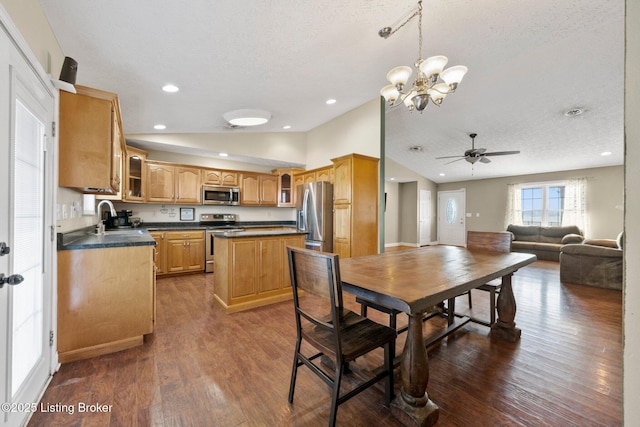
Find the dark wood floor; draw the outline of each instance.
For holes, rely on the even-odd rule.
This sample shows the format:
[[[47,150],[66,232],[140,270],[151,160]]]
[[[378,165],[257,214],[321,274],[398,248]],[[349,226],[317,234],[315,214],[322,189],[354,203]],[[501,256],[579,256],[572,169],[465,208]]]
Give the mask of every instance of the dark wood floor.
[[[200,274],[157,280],[157,329],[141,347],[109,355],[63,365],[52,381],[42,400],[45,405],[61,404],[75,407],[76,413],[35,413],[28,426],[325,426],[329,410],[329,388],[305,368],[300,369],[294,405],[288,404],[287,398],[295,335],[292,304],[287,302],[226,316],[212,301],[213,275]],[[516,321],[523,333],[519,343],[508,343],[489,338],[487,327],[469,324],[429,349],[430,376],[428,390],[431,399],[440,406],[439,426],[616,426],[622,425],[621,292],[559,283],[557,263],[539,261],[514,274],[514,290],[518,305]],[[338,426],[400,426],[383,405],[382,387],[367,390],[344,404],[338,409]],[[478,316],[487,315],[487,292],[473,291],[473,313]],[[79,403],[113,405],[107,413],[77,413]],[[359,361],[365,369],[380,362],[381,353]],[[432,319],[424,327],[429,330],[443,325],[442,319]],[[465,312],[468,308],[465,297],[457,300],[458,309]],[[397,346],[400,352],[404,339],[402,335]]]

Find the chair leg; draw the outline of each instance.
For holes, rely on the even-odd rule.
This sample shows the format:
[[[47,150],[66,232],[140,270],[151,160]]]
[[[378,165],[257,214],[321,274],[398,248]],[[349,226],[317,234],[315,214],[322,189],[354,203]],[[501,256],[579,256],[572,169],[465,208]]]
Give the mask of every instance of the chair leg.
[[[393,366],[395,354],[395,339],[392,343],[387,343],[384,347],[384,366],[388,373],[385,383],[385,406],[389,407],[392,400],[394,396],[394,387]]]
[[[342,360],[336,360],[336,365],[335,376],[333,384],[332,397],[330,413],[329,418],[329,427],[334,427],[336,423],[338,405],[338,401],[340,393],[340,389],[343,372],[343,364]]]
[[[367,317],[367,308],[368,308],[366,304],[362,303],[361,304],[361,316],[363,317]]]
[[[291,377],[289,393],[288,400],[291,404],[293,401],[295,386],[297,374],[297,370],[299,365],[299,360],[298,356],[300,351],[301,341],[300,337],[296,341],[294,357]]]
[[[467,292],[468,296],[468,301],[469,309],[473,308],[472,307],[472,298],[471,291],[469,291]]]

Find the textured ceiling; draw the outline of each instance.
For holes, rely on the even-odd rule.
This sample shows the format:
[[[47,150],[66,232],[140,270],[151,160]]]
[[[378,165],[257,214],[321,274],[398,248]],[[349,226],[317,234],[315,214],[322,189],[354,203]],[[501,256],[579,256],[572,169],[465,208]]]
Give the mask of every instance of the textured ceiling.
[[[307,131],[378,96],[388,70],[396,65],[411,65],[417,58],[417,23],[416,19],[385,41],[376,34],[381,27],[392,25],[416,4],[405,0],[300,1],[198,0],[185,1],[163,0],[84,0],[40,0],[64,53],[79,61],[78,83],[116,92],[120,98],[126,133],[154,133],[153,124],[166,123],[168,133],[228,132],[221,114],[239,108],[268,109],[274,117],[267,125],[232,132],[282,132],[282,125],[292,125],[291,131]],[[429,105],[423,114],[397,109],[386,112],[386,156],[436,182],[445,182],[623,164],[624,2],[616,0],[532,0],[522,1],[424,0],[424,56],[447,55],[451,65],[464,64],[470,69],[457,92],[446,98],[440,108]],[[471,144],[468,133],[477,133],[476,146],[492,151],[520,150],[520,155],[492,157],[492,163],[472,165],[462,160],[448,165],[434,157],[462,154]],[[169,81],[181,87],[180,93],[169,96],[158,89]],[[564,112],[575,107],[587,110],[579,117],[565,117]],[[331,107],[323,103],[330,97],[339,101]],[[415,145],[422,146],[422,152],[409,151]],[[603,151],[613,152],[611,156],[600,156]]]

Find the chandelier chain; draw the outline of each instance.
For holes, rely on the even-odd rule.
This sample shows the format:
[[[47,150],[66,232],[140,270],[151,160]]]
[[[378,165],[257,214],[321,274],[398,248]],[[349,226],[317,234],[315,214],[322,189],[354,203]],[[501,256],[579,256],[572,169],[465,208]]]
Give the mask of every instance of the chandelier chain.
[[[418,1],[418,10],[417,12],[419,16],[418,27],[419,38],[418,57],[418,62],[421,61],[423,37],[422,32],[422,0]]]

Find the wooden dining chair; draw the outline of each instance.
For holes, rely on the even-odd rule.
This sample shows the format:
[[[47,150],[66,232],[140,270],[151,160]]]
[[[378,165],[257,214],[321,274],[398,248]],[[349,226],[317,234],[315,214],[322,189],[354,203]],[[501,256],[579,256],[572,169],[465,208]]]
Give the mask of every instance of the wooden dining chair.
[[[512,233],[508,232],[487,232],[467,231],[467,249],[474,251],[489,251],[505,253],[511,252]],[[495,279],[476,288],[478,289],[489,292],[490,310],[490,320],[489,322],[473,317],[473,321],[489,326],[496,322],[496,297],[500,290],[501,286],[501,279]],[[469,308],[472,308],[471,299],[471,292],[468,290],[469,300]]]
[[[393,394],[393,360],[391,346],[395,341],[396,331],[344,308],[338,255],[297,248],[287,247],[294,303],[297,337],[288,400],[293,403],[297,371],[300,366],[305,365],[332,388],[332,395],[329,422],[329,426],[335,426],[338,406],[365,389],[385,378],[385,405],[389,407]],[[371,377],[345,393],[341,394],[341,381],[348,363],[374,350],[379,347],[384,347],[384,366]],[[335,368],[333,376],[327,372],[325,360],[322,368],[319,362],[321,357],[329,359]],[[301,350],[303,340],[315,349],[313,355],[304,355]]]

